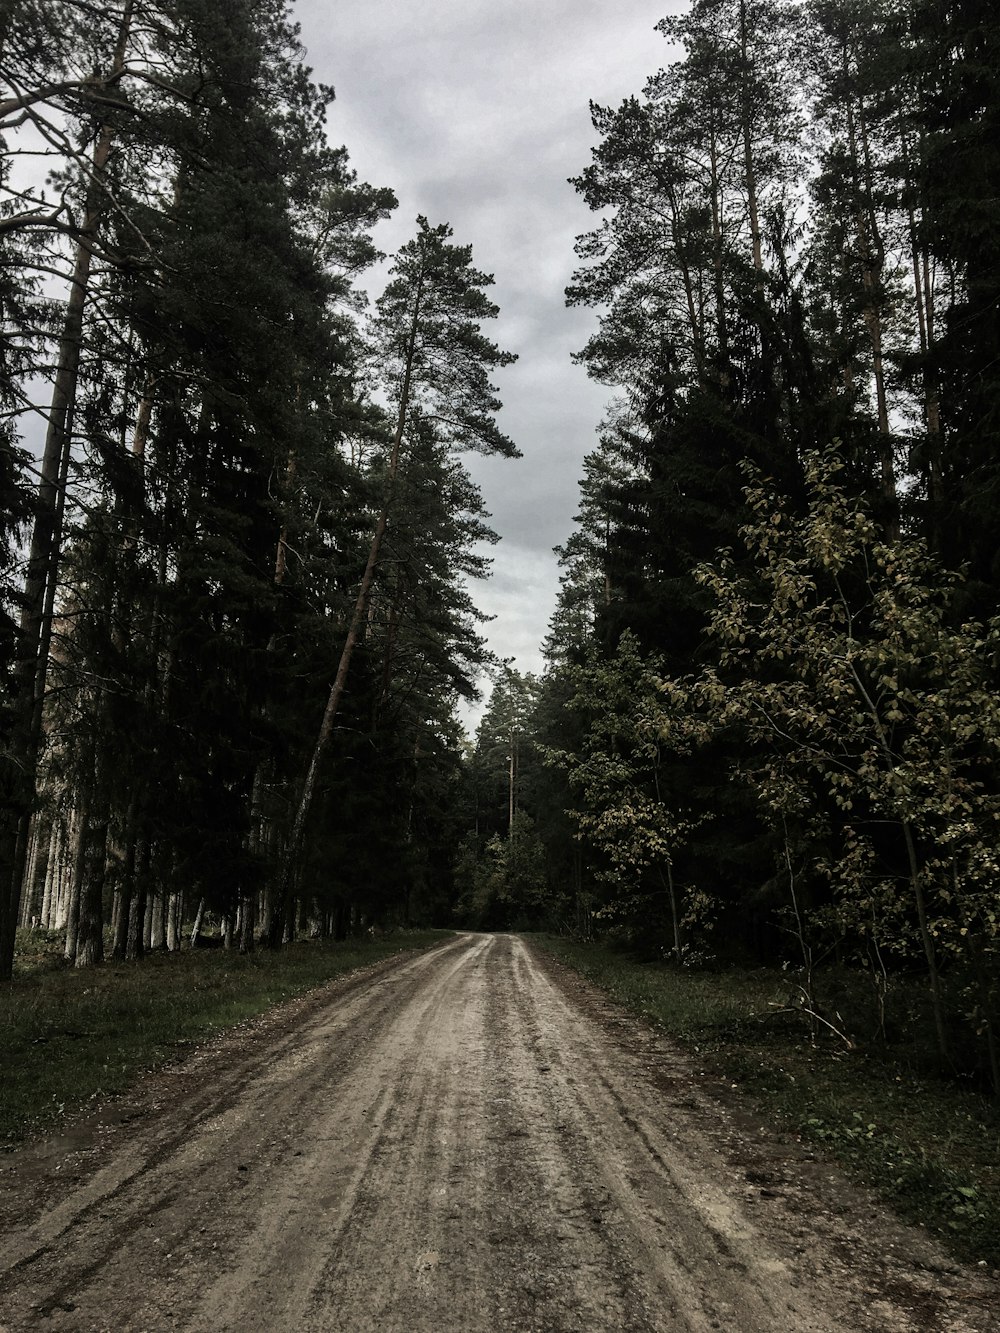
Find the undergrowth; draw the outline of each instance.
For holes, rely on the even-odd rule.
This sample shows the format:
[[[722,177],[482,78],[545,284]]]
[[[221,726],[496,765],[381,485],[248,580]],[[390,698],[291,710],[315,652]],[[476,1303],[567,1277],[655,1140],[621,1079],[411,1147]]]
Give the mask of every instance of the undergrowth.
[[[14,980],[0,988],[0,1146],[8,1146],[91,1102],[126,1089],[141,1072],[177,1058],[194,1043],[348,971],[404,951],[427,948],[447,937],[446,931],[417,931],[338,942],[302,941],[275,952],[260,952],[246,956],[223,950],[195,950],[151,955],[140,963],[108,964],[78,971],[64,966],[43,935],[25,933]]]
[[[1000,1265],[1000,1117],[996,1103],[981,1090],[942,1076],[922,1050],[918,1026],[901,1027],[897,1041],[884,1046],[872,1042],[855,1048],[825,1029],[813,1036],[806,1015],[796,1010],[792,979],[778,969],[689,970],[640,961],[613,945],[538,935],[537,943],[696,1054],[703,1067],[724,1076],[804,1139],[813,1141],[842,1163],[854,1177],[871,1186],[903,1216],[940,1234],[958,1258]],[[845,980],[838,975],[834,985],[842,994]]]

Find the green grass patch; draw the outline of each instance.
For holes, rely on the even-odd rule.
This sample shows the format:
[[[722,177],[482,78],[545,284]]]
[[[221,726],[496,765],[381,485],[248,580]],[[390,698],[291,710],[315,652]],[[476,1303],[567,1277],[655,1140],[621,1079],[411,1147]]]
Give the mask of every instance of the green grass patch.
[[[173,954],[153,954],[142,962],[76,970],[62,966],[51,942],[42,937],[24,943],[14,981],[0,988],[0,1146],[12,1144],[93,1101],[126,1089],[141,1072],[179,1057],[192,1044],[346,972],[402,952],[428,948],[449,936],[443,931],[399,932],[383,937],[368,937],[342,942],[302,941],[275,953],[261,951],[246,957],[223,950],[187,950]]]
[[[794,1001],[794,978],[776,969],[687,970],[640,961],[613,945],[537,935],[538,945],[588,978],[623,1005],[660,1028],[697,1056],[701,1066],[737,1083],[754,1104],[838,1160],[856,1178],[875,1188],[904,1217],[939,1233],[958,1258],[1000,1265],[1000,1116],[995,1102],[980,1091],[935,1074],[915,1057],[920,1045],[912,1029],[900,1030],[899,1042],[885,1047],[870,1043],[854,1051],[825,1031],[812,1040],[805,1014],[784,1012]],[[841,974],[830,985],[841,1001],[846,991]]]

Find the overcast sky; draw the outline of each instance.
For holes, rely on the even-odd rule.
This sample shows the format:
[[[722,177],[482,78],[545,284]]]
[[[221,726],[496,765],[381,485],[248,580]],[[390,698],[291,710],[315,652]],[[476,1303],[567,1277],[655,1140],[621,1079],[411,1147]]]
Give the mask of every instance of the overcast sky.
[[[659,19],[684,7],[681,0],[380,0],[297,0],[294,10],[316,79],[334,86],[338,98],[329,117],[330,140],[346,145],[360,178],[394,189],[401,207],[376,235],[381,249],[391,252],[412,234],[417,213],[452,225],[457,243],[471,243],[476,266],[494,274],[501,316],[488,332],[521,359],[497,379],[504,405],[500,424],[524,452],[522,460],[472,460],[501,541],[494,551],[494,576],[473,588],[478,606],[496,619],[486,628],[491,648],[523,671],[541,670],[540,645],[554,606],[559,571],[551,548],[570,534],[583,456],[593,448],[609,390],[594,384],[570,360],[594,328],[594,312],[565,309],[563,293],[574,266],[573,238],[592,224],[592,215],[566,180],[587,165],[596,136],[589,119],[589,100],[611,105],[642,89],[645,80],[669,59],[670,47],[653,28]]]

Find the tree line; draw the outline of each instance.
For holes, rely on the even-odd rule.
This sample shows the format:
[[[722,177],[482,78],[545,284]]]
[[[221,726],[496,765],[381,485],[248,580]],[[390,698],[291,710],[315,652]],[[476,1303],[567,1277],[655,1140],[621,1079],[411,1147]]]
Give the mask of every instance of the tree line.
[[[301,930],[337,935],[382,916],[428,919],[447,897],[462,736],[455,712],[488,655],[465,579],[485,573],[494,532],[462,458],[469,450],[515,457],[518,449],[497,427],[492,371],[512,361],[482,330],[498,312],[469,247],[420,217],[373,309],[359,284],[380,256],[371,230],[397,206],[391,190],[363,183],[325,130],[333,90],[314,82],[284,0],[124,0],[97,8],[87,0],[7,0],[0,12],[0,294],[4,325],[0,356],[0,977],[10,977],[18,927],[64,931],[66,957],[79,966],[178,945],[182,928],[212,916],[231,945],[279,944]]]
[[[923,975],[933,1038],[942,1059],[1000,1082],[1000,866],[1000,617],[1000,263],[1000,17],[980,0],[699,0],[658,26],[670,46],[666,65],[618,107],[591,106],[598,146],[574,185],[597,219],[576,244],[580,263],[566,296],[596,311],[594,331],[578,360],[616,393],[583,473],[576,526],[561,549],[562,583],[540,680],[509,674],[497,684],[466,771],[467,835],[459,865],[460,909],[470,921],[618,930],[680,964],[710,957],[783,961],[797,970],[805,1009],[822,1023],[816,973],[834,961],[868,976],[872,1030],[886,1033],[886,997],[901,976]]]

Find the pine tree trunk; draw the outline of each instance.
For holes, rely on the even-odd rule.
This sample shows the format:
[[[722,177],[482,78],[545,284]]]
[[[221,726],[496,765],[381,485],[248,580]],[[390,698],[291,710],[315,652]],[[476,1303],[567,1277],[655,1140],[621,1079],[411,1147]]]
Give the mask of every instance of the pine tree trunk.
[[[115,889],[112,917],[112,947],[111,956],[116,961],[123,961],[127,958],[128,946],[129,926],[131,919],[131,894],[125,887]]]
[[[124,958],[124,938],[127,932],[128,911],[127,906],[124,902],[120,888],[113,889],[110,924],[112,943],[111,957],[118,962]],[[121,940],[121,953],[117,952]]]
[[[148,838],[142,837],[136,850],[136,881],[130,904],[129,921],[129,930],[126,957],[130,960],[142,959],[146,951],[146,933],[144,928],[147,915],[147,906],[150,896],[147,886],[149,882],[152,854],[152,849]]]
[[[54,822],[54,816],[50,814],[46,823],[39,820],[37,841],[34,853],[31,874],[29,880],[30,891],[28,895],[29,923],[37,926],[41,925],[45,886],[48,874],[48,860],[51,853],[51,829]]]
[[[678,965],[682,964],[683,958],[680,930],[680,920],[677,897],[673,875],[672,861],[667,857],[666,864],[666,880],[671,917],[674,946],[675,959]]]
[[[126,959],[130,961],[141,959],[144,955],[144,944],[142,927],[145,915],[145,898],[140,891],[133,895],[130,905],[128,919],[128,931],[126,949]]]
[[[100,781],[97,790],[89,803],[91,815],[84,824],[84,842],[83,873],[80,891],[79,923],[75,960],[76,967],[92,966],[104,960],[103,928],[104,924],[103,900],[106,881],[108,824],[109,812],[106,794]]]
[[[880,484],[886,506],[885,521],[886,536],[891,541],[898,537],[897,495],[886,378],[884,344],[884,328],[880,290],[885,261],[885,252],[875,213],[871,156],[863,102],[859,99],[856,105],[849,95],[847,103],[848,148],[854,172],[856,246],[861,264],[864,301],[862,316],[871,348],[879,440]],[[845,43],[842,52],[844,78],[849,79],[849,54]]]
[[[138,851],[137,839],[138,825],[139,795],[137,790],[132,790],[126,814],[123,833],[123,845],[119,852],[120,864],[120,887],[116,896],[120,898],[120,910],[115,930],[112,955],[118,962],[129,957],[130,938],[133,919],[132,905],[136,890],[136,871]]]
[[[727,364],[729,355],[727,313],[724,278],[723,238],[723,224],[717,138],[716,129],[713,119],[710,141],[712,235],[713,239],[713,269],[716,323],[719,362],[723,367]]]
[[[54,912],[53,903],[59,895],[54,890],[57,884],[57,865],[59,854],[59,820],[58,812],[53,817],[50,825],[48,850],[45,869],[40,916],[40,923],[43,929],[50,929]]]
[[[145,909],[142,920],[142,954],[148,954],[153,946],[152,942],[153,938],[154,922],[156,915],[156,906],[158,899],[157,894],[148,894]]]
[[[70,873],[73,843],[72,839],[71,818],[68,812],[61,815],[58,838],[58,856],[56,868],[56,878],[53,891],[55,901],[53,927],[57,930],[66,930],[70,907]]]
[[[516,803],[517,763],[517,731],[512,727],[509,739],[510,752],[509,759],[508,786],[508,839],[512,840],[514,836]]]
[[[85,861],[87,846],[87,829],[89,817],[90,784],[84,784],[80,790],[74,816],[74,840],[70,879],[69,898],[64,955],[67,960],[75,963],[77,954],[81,907],[82,886],[85,870]]]
[[[243,955],[253,953],[255,945],[255,916],[256,894],[248,894],[241,904],[241,913],[239,939],[239,952]]]
[[[80,908],[80,887],[79,883],[71,871],[67,890],[64,956],[67,962],[75,962]]]
[[[39,838],[39,810],[30,817],[27,862],[25,881],[22,890],[18,924],[22,928],[30,927],[34,896],[33,888],[36,874]]]
[[[741,110],[745,181],[751,236],[753,267],[758,274],[763,272],[762,238],[759,211],[758,189],[754,157],[753,118],[750,82],[749,37],[745,0],[740,0],[739,17],[742,90]]]
[[[149,951],[165,949],[169,951],[171,947],[173,915],[171,908],[175,896],[158,892],[152,896],[147,947]]]
[[[158,910],[155,915],[154,922],[155,936],[152,947],[157,948],[166,948],[168,952],[177,951],[180,946],[180,923],[181,909],[180,894],[172,893],[167,896],[159,895],[157,899]]]
[[[253,947],[257,943],[253,937],[257,924],[255,919],[256,913],[257,898],[256,893],[248,893],[240,905],[240,953],[253,953]]]
[[[200,935],[202,922],[204,911],[204,898],[200,898],[191,931],[190,938],[190,946],[193,948],[197,946],[197,942]]]
[[[939,394],[931,360],[935,340],[934,319],[934,292],[927,247],[921,243],[915,208],[911,196],[915,187],[909,142],[900,106],[899,119],[899,133],[907,196],[907,219],[914,289],[914,298],[922,363],[924,420],[926,429],[925,472],[928,499],[933,509],[939,504],[944,494],[942,470],[942,426]]]

